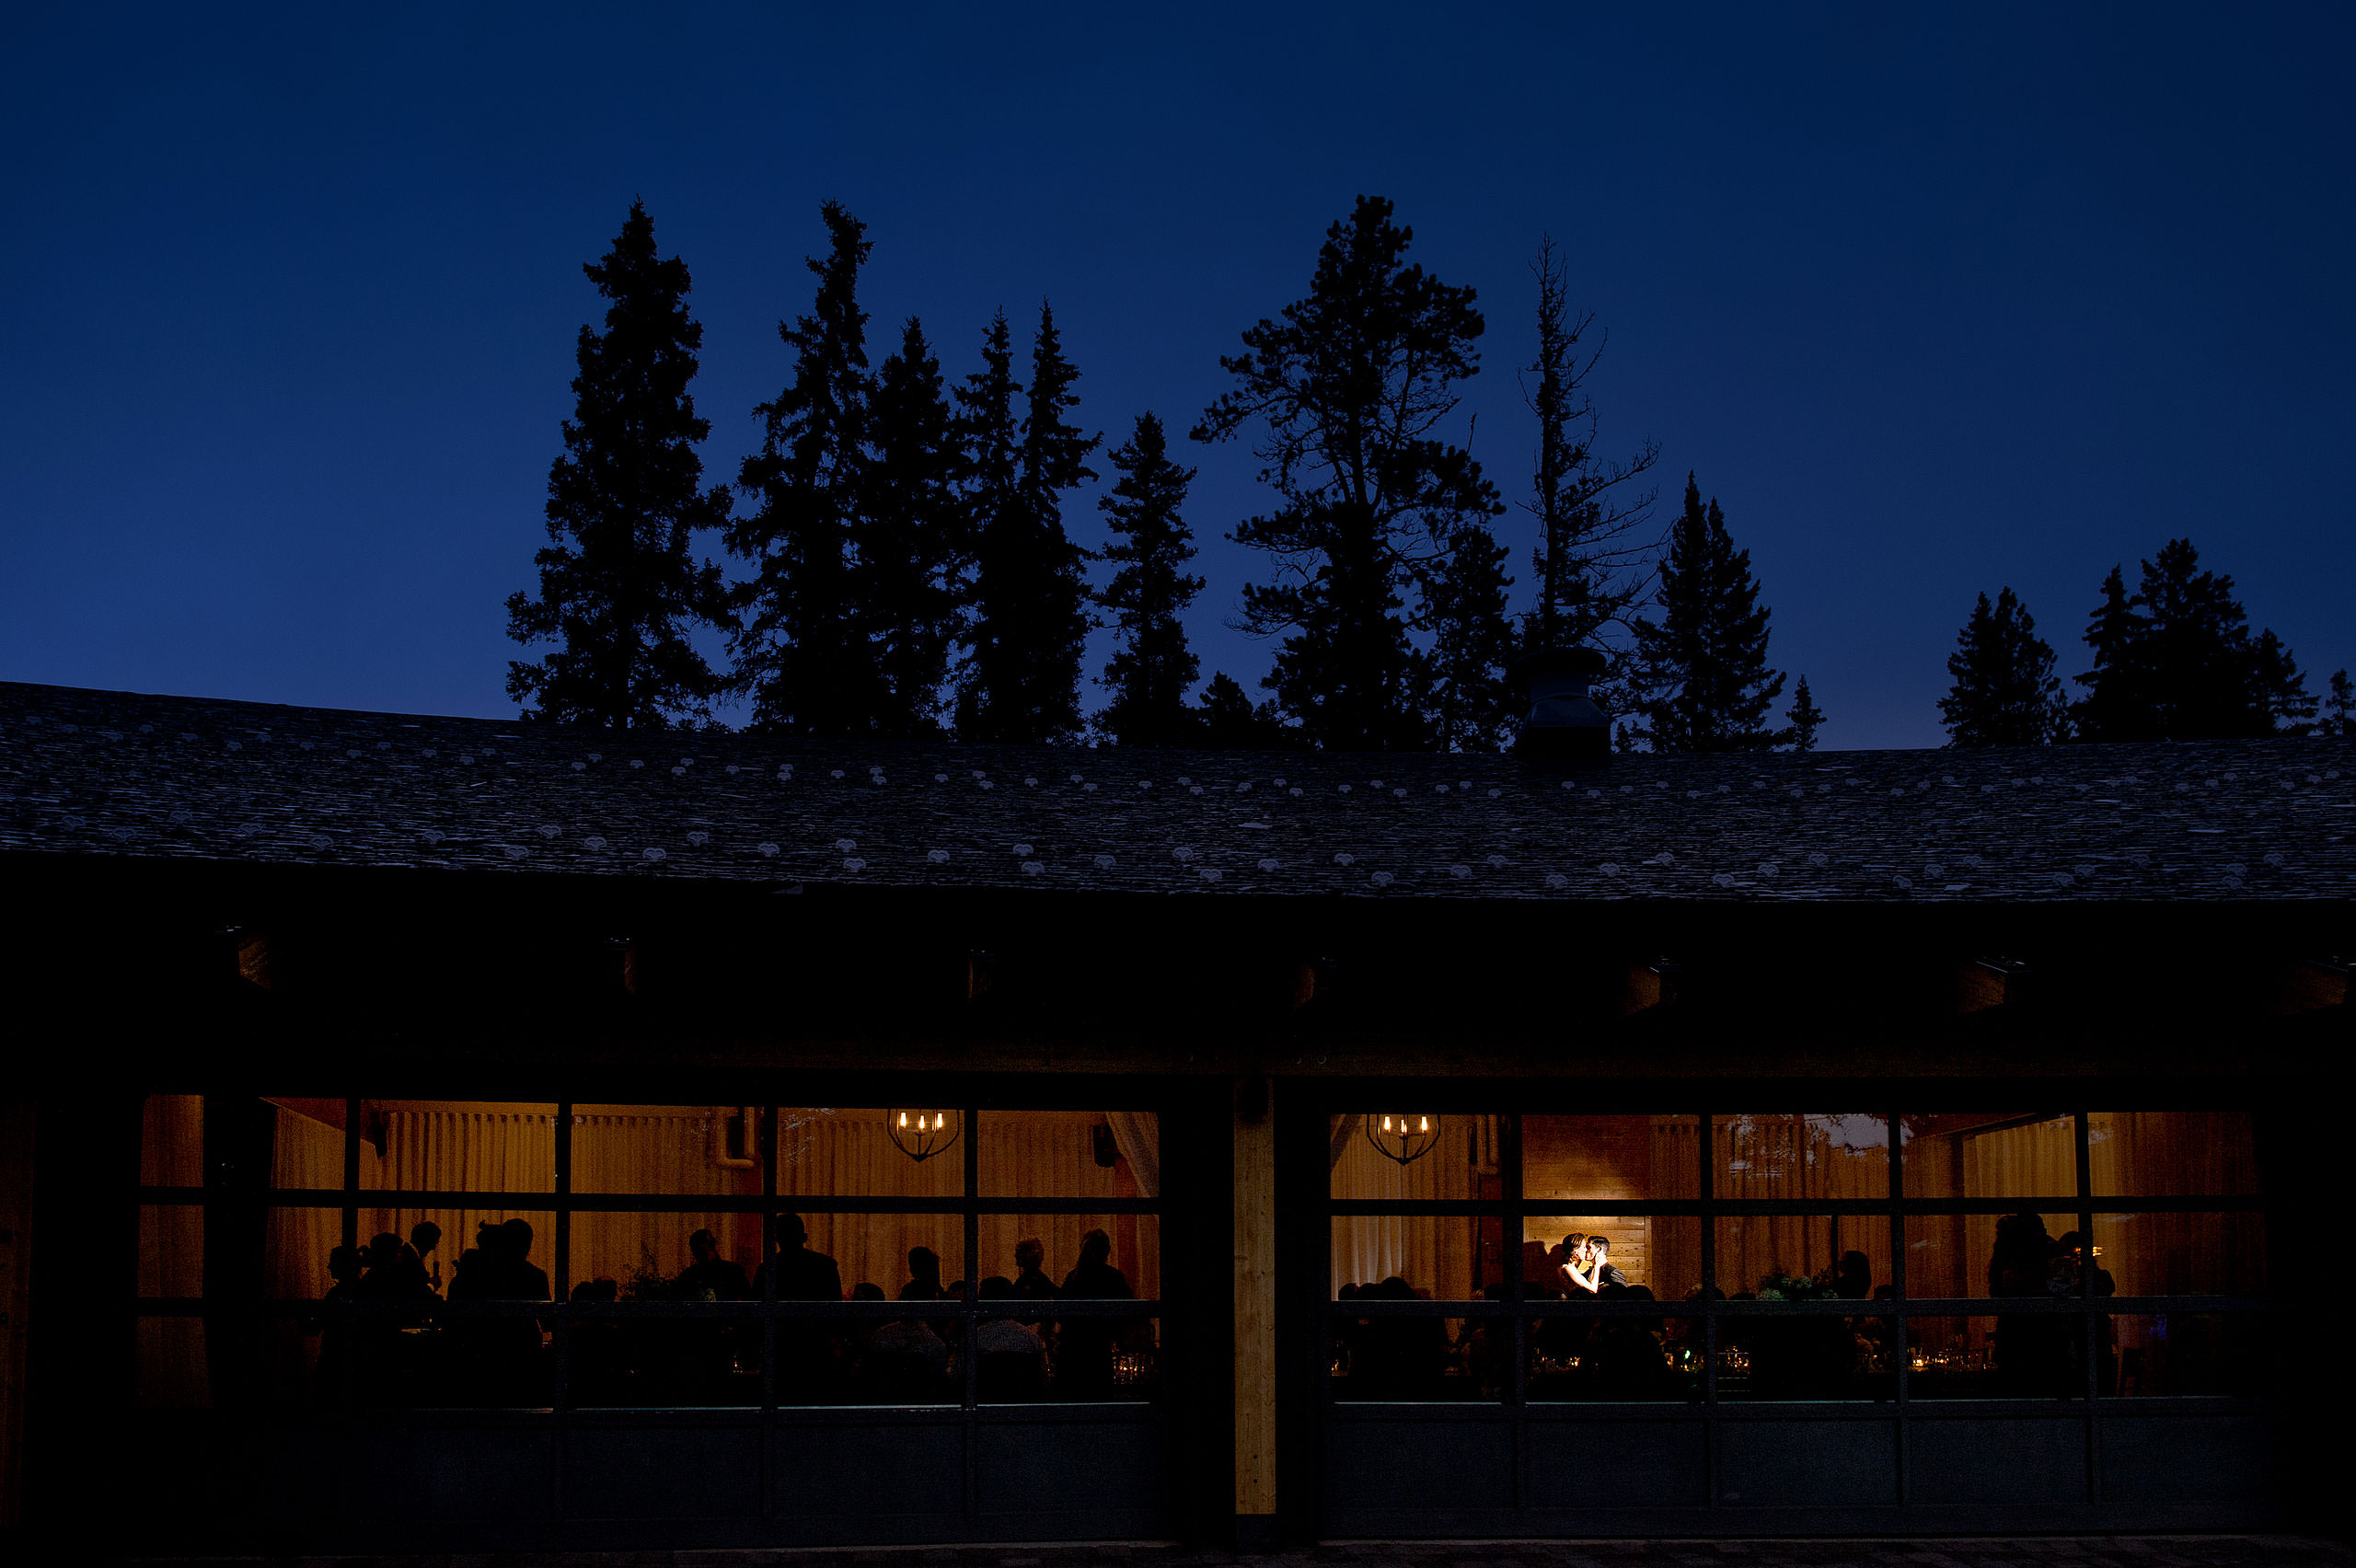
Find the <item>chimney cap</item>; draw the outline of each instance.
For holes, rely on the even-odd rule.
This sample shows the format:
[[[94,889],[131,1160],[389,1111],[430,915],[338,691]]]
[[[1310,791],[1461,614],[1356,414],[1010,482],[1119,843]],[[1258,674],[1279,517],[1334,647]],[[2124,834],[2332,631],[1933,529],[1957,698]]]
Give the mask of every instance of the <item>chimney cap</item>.
[[[1608,671],[1608,659],[1595,649],[1574,647],[1552,647],[1533,650],[1513,662],[1507,678],[1526,692],[1529,708],[1517,731],[1513,750],[1523,757],[1565,760],[1590,764],[1609,760],[1610,721],[1588,693],[1591,681]]]

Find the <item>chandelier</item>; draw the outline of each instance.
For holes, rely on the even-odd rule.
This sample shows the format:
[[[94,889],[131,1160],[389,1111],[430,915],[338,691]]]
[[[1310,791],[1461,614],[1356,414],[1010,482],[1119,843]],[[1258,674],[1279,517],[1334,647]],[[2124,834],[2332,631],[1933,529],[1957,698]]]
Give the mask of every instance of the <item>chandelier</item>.
[[[1367,1138],[1379,1152],[1403,1167],[1429,1153],[1438,1144],[1439,1118],[1427,1114],[1369,1114],[1362,1120]]]
[[[886,1114],[887,1132],[896,1147],[918,1164],[949,1149],[958,1139],[960,1129],[948,1112],[892,1109]]]

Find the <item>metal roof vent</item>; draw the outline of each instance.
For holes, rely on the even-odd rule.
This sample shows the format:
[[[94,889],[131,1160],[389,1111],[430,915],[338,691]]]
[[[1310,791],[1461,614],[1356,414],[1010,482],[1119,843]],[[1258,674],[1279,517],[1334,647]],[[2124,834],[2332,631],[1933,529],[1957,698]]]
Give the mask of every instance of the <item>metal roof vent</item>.
[[[1611,731],[1609,718],[1589,696],[1589,685],[1607,672],[1606,657],[1591,649],[1539,649],[1521,657],[1507,671],[1508,685],[1526,691],[1530,707],[1518,727],[1514,746],[1515,755],[1528,758],[1564,759],[1595,764],[1609,761]]]

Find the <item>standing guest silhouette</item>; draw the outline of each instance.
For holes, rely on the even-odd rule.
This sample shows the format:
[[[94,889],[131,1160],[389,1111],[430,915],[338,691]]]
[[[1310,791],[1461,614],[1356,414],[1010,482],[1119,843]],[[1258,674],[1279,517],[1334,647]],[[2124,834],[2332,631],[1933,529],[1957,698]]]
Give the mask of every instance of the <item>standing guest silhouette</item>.
[[[1111,1317],[1089,1316],[1063,1319],[1058,1325],[1055,1379],[1057,1397],[1067,1400],[1103,1400],[1110,1397],[1113,1385],[1113,1355],[1120,1321]],[[1111,1241],[1105,1230],[1091,1228],[1082,1238],[1079,1264],[1066,1276],[1059,1294],[1066,1300],[1110,1300],[1136,1298],[1124,1273],[1110,1263]]]
[[[836,1260],[807,1246],[807,1230],[799,1215],[777,1214],[774,1226],[777,1252],[755,1274],[754,1295],[765,1297],[772,1293],[779,1301],[840,1301],[844,1295]],[[775,1335],[780,1397],[803,1401],[820,1397],[833,1379],[835,1332],[828,1323],[812,1319],[786,1317],[779,1320]]]

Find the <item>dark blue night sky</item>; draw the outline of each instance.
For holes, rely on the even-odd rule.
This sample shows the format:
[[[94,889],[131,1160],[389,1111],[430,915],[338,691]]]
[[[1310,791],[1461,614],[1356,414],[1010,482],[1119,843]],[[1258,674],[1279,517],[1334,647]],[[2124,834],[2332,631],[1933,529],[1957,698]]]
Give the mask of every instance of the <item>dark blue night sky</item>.
[[[1551,230],[1611,344],[1593,385],[1608,449],[1660,442],[1664,524],[1689,467],[1721,502],[1774,607],[1773,663],[1811,680],[1835,747],[1935,744],[1946,655],[1977,591],[2014,584],[2074,674],[2102,572],[2187,534],[2295,650],[2311,686],[2356,658],[2353,175],[2356,9],[2335,6],[1686,8],[1483,7],[1188,6],[1141,20],[1128,8],[879,7],[309,7],[278,14],[17,6],[0,24],[0,125],[10,179],[0,279],[0,678],[364,708],[506,715],[503,597],[528,586],[578,327],[599,308],[578,268],[606,248],[635,194],[695,273],[710,474],[730,478],[789,366],[774,323],[808,308],[819,201],[837,196],[872,225],[864,298],[880,333],[916,312],[959,376],[996,306],[1022,321],[1049,297],[1082,375],[1082,419],[1118,440],[1146,408],[1183,428],[1223,386],[1216,357],[1305,287],[1322,231],[1363,190],[1393,197],[1427,267],[1478,288],[1489,319],[1473,446],[1509,497],[1525,492],[1533,437],[1511,369],[1530,353],[1530,253]],[[1191,626],[1206,666],[1256,676],[1267,649],[1223,624],[1259,559],[1218,536],[1257,504],[1245,451],[1195,450],[1207,590]],[[1067,509],[1083,543],[1099,538],[1091,494]]]

